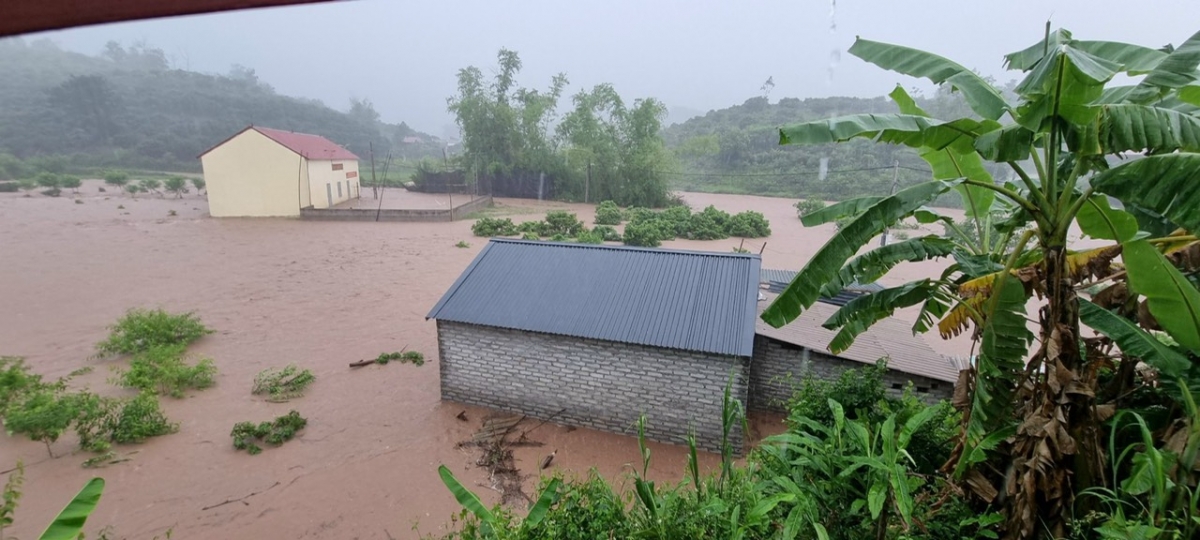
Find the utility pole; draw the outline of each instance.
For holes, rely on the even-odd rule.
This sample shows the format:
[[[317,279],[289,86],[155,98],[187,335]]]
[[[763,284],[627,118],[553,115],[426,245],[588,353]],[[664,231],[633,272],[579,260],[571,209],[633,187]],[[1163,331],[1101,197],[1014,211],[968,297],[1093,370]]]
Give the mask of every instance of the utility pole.
[[[893,167],[893,182],[892,182],[889,195],[894,195],[898,186],[898,180],[899,162],[896,160]],[[880,246],[882,247],[887,245],[889,230],[885,228],[880,240]]]
[[[375,173],[375,164],[373,152],[373,142],[369,142],[369,153],[371,165],[372,177],[372,184],[373,194],[374,198],[378,199],[378,180]]]
[[[592,175],[592,165],[590,159],[587,166],[587,176],[585,182],[585,203],[589,203],[589,198],[590,182]]]

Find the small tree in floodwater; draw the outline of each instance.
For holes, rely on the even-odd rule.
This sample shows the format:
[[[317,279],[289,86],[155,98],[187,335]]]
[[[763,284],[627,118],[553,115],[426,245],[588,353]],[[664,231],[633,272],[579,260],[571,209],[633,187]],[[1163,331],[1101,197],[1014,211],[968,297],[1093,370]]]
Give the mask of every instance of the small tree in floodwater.
[[[129,182],[129,175],[123,171],[111,170],[105,172],[103,176],[105,183],[118,188],[119,190],[124,191],[125,187]]]
[[[182,177],[171,177],[164,181],[163,185],[166,190],[175,194],[177,198],[182,198],[182,194],[186,192],[186,179]]]
[[[204,180],[200,178],[192,178],[191,183],[199,195],[201,190],[205,190],[206,184]]]

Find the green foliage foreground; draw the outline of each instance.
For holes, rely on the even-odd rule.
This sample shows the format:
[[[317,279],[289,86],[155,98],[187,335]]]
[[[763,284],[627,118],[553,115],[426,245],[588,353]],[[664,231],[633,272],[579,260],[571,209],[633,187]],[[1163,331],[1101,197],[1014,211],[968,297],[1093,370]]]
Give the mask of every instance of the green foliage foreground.
[[[745,539],[808,538],[855,540],[866,538],[912,538],[949,539],[994,537],[995,514],[974,511],[957,498],[942,500],[948,486],[940,474],[920,471],[917,441],[923,438],[946,453],[954,424],[948,404],[927,407],[912,397],[897,399],[885,397],[880,367],[849,371],[838,382],[823,384],[808,381],[792,402],[787,432],[767,439],[749,455],[744,466],[734,463],[728,440],[719,471],[705,477],[699,470],[694,438],[689,438],[689,459],[685,481],[660,487],[646,478],[651,456],[643,437],[646,418],[638,423],[641,464],[633,470],[631,491],[616,490],[593,470],[581,478],[544,478],[537,501],[523,520],[504,507],[487,508],[443,466],[440,476],[465,510],[457,517],[459,529],[445,537],[454,539],[697,538]],[[726,430],[744,420],[739,406],[725,391],[723,422]],[[837,399],[854,404],[857,410],[847,410]]]

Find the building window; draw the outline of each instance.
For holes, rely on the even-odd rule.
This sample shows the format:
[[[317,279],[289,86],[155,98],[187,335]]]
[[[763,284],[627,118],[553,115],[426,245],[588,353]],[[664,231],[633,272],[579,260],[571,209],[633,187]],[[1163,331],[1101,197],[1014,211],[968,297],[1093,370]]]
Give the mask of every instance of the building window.
[[[332,170],[336,171],[341,170],[343,170],[343,166],[345,166],[341,163],[335,163],[333,164],[332,165]]]
[[[339,181],[337,184],[338,196],[338,198],[342,198],[343,194],[342,186],[342,182]]]

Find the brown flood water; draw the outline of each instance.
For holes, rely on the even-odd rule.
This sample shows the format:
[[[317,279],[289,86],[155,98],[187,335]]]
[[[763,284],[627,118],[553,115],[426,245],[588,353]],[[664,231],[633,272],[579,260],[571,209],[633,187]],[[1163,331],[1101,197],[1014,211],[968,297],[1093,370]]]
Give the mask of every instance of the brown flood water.
[[[143,539],[173,531],[173,538],[416,538],[420,534],[442,534],[458,506],[437,475],[437,466],[446,464],[489,505],[499,500],[470,451],[456,449],[455,443],[469,439],[488,410],[439,401],[435,325],[424,316],[486,242],[470,235],[470,223],[339,223],[273,219],[210,219],[204,199],[193,194],[178,199],[98,193],[99,182],[88,181],[78,199],[0,194],[0,354],[24,356],[36,371],[54,379],[88,365],[95,369],[75,382],[110,396],[129,394],[105,382],[122,360],[92,360],[93,346],[106,335],[106,327],[132,306],[195,312],[217,332],[192,345],[191,352],[214,358],[219,370],[217,386],[180,399],[162,398],[164,409],[180,426],[179,433],[116,449],[130,460],[93,471],[79,466],[90,454],[74,451],[78,442],[69,434],[54,445],[55,459],[48,458],[44,445],[19,437],[0,436],[0,471],[25,462],[26,484],[14,527],[4,532],[23,538],[35,536],[89,477],[103,476],[108,488],[87,529],[90,534],[110,525],[118,538]],[[533,475],[544,454],[558,450],[552,468],[584,474],[591,466],[618,485],[640,460],[635,438],[546,423],[528,436],[545,446],[516,449],[516,466]],[[712,203],[725,211],[758,210],[770,218],[773,231],[763,251],[764,267],[799,269],[833,231],[832,225],[806,229],[799,224],[790,200],[748,196],[684,194],[695,210]],[[232,450],[229,432],[234,422],[268,420],[294,408],[309,419],[309,425],[294,441],[254,456]],[[313,370],[319,378],[305,397],[285,404],[268,403],[248,393],[256,372],[289,363]],[[684,474],[685,447],[652,443],[652,478],[677,482]],[[568,208],[590,223],[592,206],[500,199],[515,221],[540,218],[547,208]],[[425,366],[394,364],[350,370],[347,363],[406,347],[426,354]],[[935,273],[943,262],[898,267],[886,284]],[[729,252],[739,240],[672,242],[667,247]],[[440,207],[436,196],[390,191],[388,196],[422,208]],[[757,435],[779,431],[778,417],[757,417],[752,425]],[[965,354],[964,344],[930,341],[941,353]],[[709,470],[718,464],[717,455],[703,454],[702,466]],[[744,247],[757,253],[764,240],[747,240]],[[461,239],[472,244],[468,250],[453,247]],[[531,493],[537,481],[531,477],[524,486]],[[465,410],[469,423],[454,418]]]

